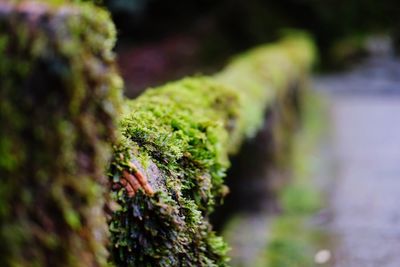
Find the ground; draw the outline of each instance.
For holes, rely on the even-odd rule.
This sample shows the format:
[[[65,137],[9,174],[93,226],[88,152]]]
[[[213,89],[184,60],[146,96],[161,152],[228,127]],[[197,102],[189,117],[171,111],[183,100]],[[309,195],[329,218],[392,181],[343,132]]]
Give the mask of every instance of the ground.
[[[350,72],[318,78],[315,83],[317,89],[327,92],[332,106],[333,145],[337,166],[330,198],[330,208],[333,216],[328,228],[335,245],[333,250],[334,260],[333,267],[395,267],[400,266],[400,116],[400,63],[381,55],[372,58]]]

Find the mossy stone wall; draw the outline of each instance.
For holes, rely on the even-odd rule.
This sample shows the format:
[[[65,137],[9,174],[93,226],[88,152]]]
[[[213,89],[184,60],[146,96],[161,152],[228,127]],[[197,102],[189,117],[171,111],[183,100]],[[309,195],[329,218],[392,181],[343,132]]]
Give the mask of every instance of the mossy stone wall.
[[[107,226],[103,207],[105,200],[104,194],[107,182],[104,171],[111,152],[111,143],[115,137],[115,119],[119,113],[121,98],[121,81],[115,70],[112,49],[115,39],[115,30],[107,12],[87,4],[69,5],[50,4],[45,1],[8,1],[0,3],[0,176],[0,266],[106,266],[108,254],[105,245],[108,235]]]
[[[269,109],[277,109],[282,112],[281,106],[286,107],[290,90],[295,89],[301,94],[314,56],[313,44],[306,36],[297,34],[282,40],[278,43],[257,48],[236,58],[223,70],[212,77],[200,77],[188,78],[154,89],[150,89],[137,99],[126,101],[124,114],[121,118],[119,128],[122,135],[119,143],[115,145],[114,159],[110,167],[109,176],[113,186],[114,213],[110,221],[112,261],[119,266],[228,266],[227,246],[223,240],[215,234],[208,218],[228,191],[223,181],[229,164],[229,157],[238,152],[243,141],[253,137],[263,125],[265,111]],[[287,123],[295,112],[295,108],[278,117],[283,120],[276,125],[282,125]],[[244,187],[246,182],[243,176]]]
[[[112,49],[115,40],[115,30],[107,12],[88,4],[65,4],[55,1],[13,1],[0,3],[0,119],[2,127],[0,134],[0,239],[0,266],[105,266],[110,264],[120,266],[228,266],[227,245],[213,230],[209,217],[228,192],[224,179],[230,164],[230,157],[239,151],[244,140],[254,137],[263,125],[266,110],[285,110],[280,125],[291,125],[296,119],[296,109],[286,109],[290,92],[294,88],[301,95],[314,54],[313,45],[307,37],[298,35],[286,38],[278,43],[260,47],[239,56],[220,72],[213,76],[188,78],[149,90],[136,100],[125,100],[120,111],[122,83],[115,70]],[[113,144],[113,158],[109,165],[110,144]],[[117,119],[119,127],[118,133],[113,132]],[[108,181],[105,177],[105,170],[109,163]],[[291,137],[283,135],[283,143]]]

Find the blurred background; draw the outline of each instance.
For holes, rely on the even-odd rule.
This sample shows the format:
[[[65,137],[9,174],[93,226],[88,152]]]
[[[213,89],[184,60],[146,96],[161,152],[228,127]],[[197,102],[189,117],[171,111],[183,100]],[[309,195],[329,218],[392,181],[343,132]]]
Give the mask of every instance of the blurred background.
[[[223,65],[230,56],[256,45],[276,40],[285,30],[293,28],[306,30],[312,34],[317,42],[320,54],[319,70],[324,71],[346,67],[369,54],[365,44],[366,38],[372,34],[387,38],[398,49],[400,36],[399,29],[400,20],[398,16],[400,8],[396,0],[384,0],[380,1],[370,0],[243,0],[194,0],[190,1],[180,0],[165,1],[159,0],[104,0],[104,5],[111,11],[119,33],[119,41],[117,49],[122,73],[126,82],[128,96],[134,97],[145,87],[154,85],[189,74],[198,73],[211,73]]]

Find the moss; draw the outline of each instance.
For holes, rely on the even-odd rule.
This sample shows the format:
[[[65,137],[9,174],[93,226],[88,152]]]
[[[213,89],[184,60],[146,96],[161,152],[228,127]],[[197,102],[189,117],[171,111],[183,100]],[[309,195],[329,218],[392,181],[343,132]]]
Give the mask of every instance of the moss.
[[[228,190],[223,184],[226,171],[229,166],[229,156],[238,151],[243,140],[252,137],[262,126],[264,111],[283,99],[292,84],[300,79],[308,70],[310,62],[287,39],[279,43],[259,48],[235,60],[224,70],[213,77],[201,77],[189,78],[147,91],[138,99],[126,101],[124,114],[120,121],[121,139],[114,147],[114,159],[110,167],[109,176],[114,185],[113,200],[120,205],[113,212],[110,222],[112,262],[119,266],[226,266],[228,260],[226,255],[227,247],[223,240],[215,235],[209,222],[208,218]],[[155,194],[146,193],[141,188],[132,198],[126,188],[118,186],[125,171],[135,175],[138,168],[146,177]],[[299,37],[299,49],[308,55],[312,53],[304,40]]]
[[[127,102],[126,111],[120,123],[120,129],[124,137],[115,150],[115,158],[110,170],[110,177],[120,177],[131,161],[135,160],[145,169],[154,163],[163,175],[156,177],[158,183],[156,196],[151,197],[145,196],[142,192],[132,199],[126,195],[116,191],[114,198],[122,207],[115,213],[110,223],[113,246],[113,260],[120,266],[224,266],[227,260],[225,255],[226,245],[211,230],[207,216],[224,194],[223,179],[228,164],[227,151],[228,135],[237,116],[237,98],[229,89],[209,79],[199,77],[185,79],[179,82],[171,83],[155,90],[149,90],[137,100]],[[151,179],[151,174],[147,176]]]
[[[0,4],[0,47],[1,51],[0,68],[0,119],[2,126],[0,137],[0,216],[1,225],[0,266],[101,266],[106,264],[107,253],[104,244],[107,237],[106,224],[102,208],[104,202],[103,185],[107,182],[104,176],[104,167],[111,151],[109,143],[114,137],[114,129],[121,93],[121,81],[115,71],[111,49],[114,43],[115,31],[107,13],[88,4],[60,6],[56,3],[18,1],[18,5],[11,2]]]
[[[315,59],[315,49],[311,40],[307,35],[300,33],[292,33],[279,42],[258,47],[238,56],[223,70],[215,75],[216,80],[232,88],[237,93],[240,100],[239,106],[240,110],[239,112],[240,116],[238,129],[232,139],[230,151],[234,153],[239,149],[243,138],[253,138],[262,125],[264,115],[267,109],[270,108],[277,103],[281,105],[288,91],[294,84],[298,83],[299,90],[303,90],[302,82],[307,76],[307,74]]]
[[[271,241],[268,246],[267,258],[268,260],[266,266],[286,267],[299,266],[313,266],[313,256],[316,252],[313,246],[314,239],[316,238],[310,230],[306,228],[305,219],[298,217],[291,217],[289,216],[280,218],[274,221],[273,227],[271,230],[272,234]]]
[[[121,122],[122,133],[145,148],[148,153],[159,162],[158,166],[175,176],[191,178],[182,180],[182,190],[189,192],[205,191],[204,203],[213,202],[213,195],[217,196],[223,181],[224,172],[229,165],[227,156],[228,132],[233,130],[237,115],[237,98],[230,90],[217,83],[205,78],[193,78],[184,80],[178,83],[172,83],[156,90],[149,90],[140,100],[128,102],[129,113]],[[204,186],[212,186],[208,188],[198,188],[194,190],[194,186],[201,184],[200,179],[211,179],[211,183],[204,182]],[[211,177],[206,177],[208,172]],[[204,205],[203,210],[207,210]]]

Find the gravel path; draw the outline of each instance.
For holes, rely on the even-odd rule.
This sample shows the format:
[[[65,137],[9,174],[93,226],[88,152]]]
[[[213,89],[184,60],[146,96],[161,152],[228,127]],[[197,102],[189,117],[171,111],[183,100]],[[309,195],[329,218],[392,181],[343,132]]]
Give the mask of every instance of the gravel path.
[[[358,68],[346,74],[323,77],[316,80],[317,89],[328,91],[332,104],[332,112],[334,132],[333,137],[338,167],[338,171],[332,195],[331,206],[334,216],[330,228],[332,234],[337,243],[334,253],[335,262],[333,266],[338,267],[400,267],[400,63],[387,59],[374,58],[367,62]]]

